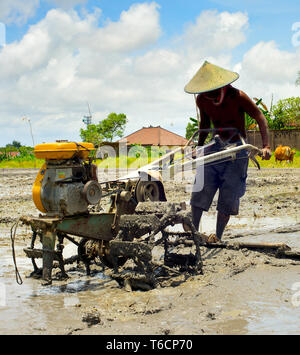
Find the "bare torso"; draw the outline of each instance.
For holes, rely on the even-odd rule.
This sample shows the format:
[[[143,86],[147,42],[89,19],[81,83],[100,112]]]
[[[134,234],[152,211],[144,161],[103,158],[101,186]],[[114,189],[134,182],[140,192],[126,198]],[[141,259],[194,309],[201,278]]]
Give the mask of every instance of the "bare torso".
[[[256,105],[244,92],[229,85],[222,104],[218,106],[213,103],[213,101],[207,98],[203,94],[199,94],[197,98],[197,104],[200,110],[201,120],[200,128],[210,128],[212,122],[214,128],[236,128],[243,137],[246,137],[245,122],[245,113],[246,113],[253,117],[259,112],[259,108]],[[232,132],[225,131],[218,134],[224,139],[228,139]],[[200,134],[199,139],[199,145],[203,145],[207,134]],[[239,136],[235,135],[232,140],[237,140]]]

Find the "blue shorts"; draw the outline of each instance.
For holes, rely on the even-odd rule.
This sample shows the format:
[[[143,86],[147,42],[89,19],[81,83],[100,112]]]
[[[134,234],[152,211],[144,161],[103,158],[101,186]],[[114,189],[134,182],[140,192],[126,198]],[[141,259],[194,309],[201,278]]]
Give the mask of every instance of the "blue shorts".
[[[237,215],[239,211],[239,202],[241,197],[245,194],[246,188],[246,181],[249,157],[246,150],[242,150],[236,154],[236,160],[224,162],[208,166],[204,166],[203,177],[203,188],[199,191],[193,191],[192,193],[190,202],[192,206],[197,207],[205,211],[208,211],[211,205],[217,190],[219,190],[219,194],[217,206],[217,210],[222,213],[228,215]]]

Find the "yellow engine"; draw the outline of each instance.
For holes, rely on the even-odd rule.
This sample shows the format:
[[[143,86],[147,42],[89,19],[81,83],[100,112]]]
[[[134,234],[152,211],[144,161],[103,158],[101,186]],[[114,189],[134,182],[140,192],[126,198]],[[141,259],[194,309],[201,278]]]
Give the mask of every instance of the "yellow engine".
[[[88,206],[98,204],[101,198],[102,190],[97,178],[97,169],[96,165],[92,164],[92,160],[90,157],[90,152],[95,150],[93,144],[89,143],[80,143],[64,141],[58,141],[54,143],[46,143],[35,146],[34,151],[36,158],[45,159],[45,163],[40,170],[33,185],[33,200],[38,210],[50,216],[64,216],[80,214],[88,212]]]

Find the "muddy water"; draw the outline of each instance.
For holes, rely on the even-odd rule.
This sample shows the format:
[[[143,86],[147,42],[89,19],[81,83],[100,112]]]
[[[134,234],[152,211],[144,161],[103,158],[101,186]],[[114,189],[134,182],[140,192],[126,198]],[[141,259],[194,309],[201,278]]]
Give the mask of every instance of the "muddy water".
[[[300,215],[296,214],[296,215],[291,215],[277,216],[255,217],[247,217],[231,216],[228,224],[226,228],[227,235],[235,231],[236,233],[240,232],[244,234],[251,234],[249,233],[257,234],[258,231],[272,231],[277,228],[281,228],[284,226],[289,226],[294,225],[300,223]],[[206,233],[214,233],[216,228],[216,220],[217,214],[212,212],[203,212],[203,215],[201,219],[199,230]],[[176,225],[173,229],[179,228]],[[189,201],[186,201],[187,206]]]
[[[3,220],[0,224],[0,334],[201,334],[300,334],[300,265],[299,261],[275,258],[261,253],[244,250],[213,250],[203,249],[204,274],[193,277],[176,287],[167,287],[145,292],[127,292],[102,272],[101,267],[94,267],[92,276],[87,277],[83,268],[76,269],[74,265],[66,267],[69,277],[67,281],[54,280],[52,286],[42,287],[39,279],[25,278],[32,270],[31,261],[24,256],[23,248],[30,244],[30,230],[19,228],[16,242],[17,265],[23,280],[22,286],[16,283],[9,236],[10,223],[2,222],[7,218],[15,219],[21,215],[35,213],[35,209],[31,200],[31,187],[36,173],[24,171],[14,177],[14,172],[0,171],[0,216]],[[284,242],[293,248],[300,249],[300,217],[299,208],[300,196],[298,191],[300,170],[284,171],[279,170],[273,171],[250,171],[248,190],[242,203],[239,217],[232,217],[224,234],[224,241],[237,241]],[[172,202],[187,201],[188,197],[184,190],[184,184],[176,183],[165,185],[168,200]],[[214,233],[216,217],[214,205],[212,211],[203,215],[202,231],[206,233]],[[81,320],[84,312],[96,310],[100,313],[101,323],[90,327]],[[72,245],[67,244],[65,250],[66,256],[72,255],[77,251]]]
[[[295,290],[292,289],[296,282],[300,281],[299,267],[290,269],[278,269],[275,274],[271,267],[266,266],[263,270],[247,270],[247,272],[239,274],[236,278],[235,284],[239,283],[239,288],[243,290],[241,294],[237,292],[234,297],[234,304],[232,301],[232,297],[225,292],[223,296],[225,300],[220,302],[216,307],[216,313],[218,312],[218,308],[226,311],[217,316],[215,323],[209,326],[211,332],[226,334],[300,334],[300,316],[298,300],[294,299],[296,295]],[[224,280],[223,285],[224,289],[227,290],[227,286],[228,280]],[[228,292],[236,292],[234,288]]]
[[[1,257],[0,262],[0,284],[5,286],[5,300],[0,301],[0,334],[94,334],[159,334],[171,328],[173,334],[300,334],[300,309],[296,292],[300,289],[297,285],[300,280],[300,264],[285,263],[272,258],[266,259],[261,254],[254,256],[263,261],[255,266],[233,276],[228,274],[224,265],[214,273],[204,269],[204,277],[199,276],[179,286],[145,292],[128,293],[118,287],[117,283],[102,273],[100,268],[90,277],[85,276],[84,269],[69,269],[68,274],[71,278],[67,281],[54,281],[52,286],[41,287],[40,281],[24,277],[32,271],[31,261],[24,257],[23,248],[27,246],[29,239],[24,238],[26,231],[21,229],[19,234],[24,237],[19,239],[16,244],[17,265],[23,280],[22,286],[16,283],[10,245],[7,238],[0,242]],[[259,241],[284,241],[300,250],[300,231],[289,233],[267,233],[238,238],[242,240]],[[87,327],[82,321],[83,311],[93,307],[100,309],[104,317],[101,326]],[[229,251],[214,251],[208,250],[203,253],[205,266],[215,259],[232,257]],[[250,221],[243,219],[232,222],[231,229],[235,229]],[[278,217],[272,221],[270,217],[267,224],[272,227],[283,226]],[[65,249],[68,257],[77,251],[72,244],[68,244]],[[211,221],[212,230],[215,215],[206,216],[206,222]],[[259,220],[255,225],[258,231],[266,221]],[[140,316],[146,313],[148,318],[147,324],[143,323]],[[296,216],[290,220],[292,226],[299,222]],[[9,234],[9,229],[1,229],[1,234]]]
[[[54,282],[52,286],[46,287],[41,286],[40,281],[26,277],[32,270],[31,260],[24,256],[23,248],[29,245],[22,241],[18,241],[15,249],[17,257],[17,266],[23,281],[23,285],[18,285],[16,281],[11,249],[7,242],[0,242],[1,257],[0,258],[0,283],[2,286],[2,294],[0,298],[0,334],[15,334],[58,333],[67,333],[69,329],[76,327],[82,326],[81,317],[80,313],[74,312],[74,307],[78,306],[86,299],[91,298],[93,291],[105,288],[105,284],[111,281],[100,272],[96,274],[93,278],[86,277],[84,271],[80,272],[69,272],[70,280]],[[5,290],[5,294],[3,294],[3,285]]]
[[[222,279],[222,283],[215,282],[215,292],[209,294],[210,303],[215,304],[208,313],[212,319],[211,324],[207,324],[204,333],[223,334],[300,334],[300,265],[296,263],[289,268],[285,263],[278,263],[266,259],[263,266],[247,270],[235,276],[234,282],[230,279]],[[300,250],[300,215],[283,217],[248,218],[232,217],[223,240],[230,240],[246,242],[281,243],[285,243],[294,249]],[[202,220],[202,229],[205,225],[205,232],[215,233],[216,214],[204,213]],[[171,230],[181,231],[181,227],[175,226]],[[204,252],[204,265],[206,255]]]

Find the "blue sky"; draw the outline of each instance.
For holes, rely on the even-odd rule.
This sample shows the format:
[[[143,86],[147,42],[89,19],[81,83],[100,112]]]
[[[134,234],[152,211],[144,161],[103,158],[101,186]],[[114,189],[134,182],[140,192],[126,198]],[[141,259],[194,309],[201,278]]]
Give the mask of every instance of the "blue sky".
[[[300,70],[300,47],[291,41],[293,36],[300,40],[300,31],[292,32],[292,25],[300,22],[300,2],[295,0],[279,1],[239,0],[212,0],[208,1],[180,0],[135,1],[129,0],[102,0],[98,1],[70,0],[28,0],[25,4],[20,0],[2,0],[0,4],[0,21],[6,25],[6,46],[0,49],[0,138],[3,146],[15,139],[25,144],[31,144],[30,132],[20,130],[20,116],[31,117],[36,142],[64,139],[79,140],[79,131],[83,126],[81,119],[86,113],[86,101],[90,103],[95,123],[111,112],[125,112],[129,119],[126,134],[147,125],[160,125],[184,136],[188,117],[194,115],[195,109],[192,98],[183,92],[186,82],[206,59],[239,73],[241,77],[237,85],[251,96],[261,96],[266,103],[282,98],[299,95],[299,89],[294,86],[296,73]]]
[[[165,39],[181,32],[186,23],[193,21],[200,12],[207,9],[216,9],[219,11],[227,11],[231,12],[240,11],[248,13],[251,28],[247,34],[247,42],[243,47],[248,48],[259,40],[267,41],[273,39],[277,41],[282,49],[292,49],[292,44],[290,38],[292,34],[291,27],[294,22],[300,21],[300,2],[297,0],[277,1],[267,0],[263,1],[259,0],[213,0],[209,1],[189,0],[161,0],[156,2],[161,6],[160,13],[162,26],[164,30],[164,35]],[[78,10],[85,8],[91,11],[94,7],[98,7],[102,9],[104,17],[113,21],[117,21],[122,11],[127,9],[133,4],[137,2],[133,0],[96,0],[83,2],[73,7]],[[30,25],[35,23],[43,19],[49,10],[56,7],[51,1],[40,1],[39,5],[36,9],[34,15],[27,20],[23,25],[13,23],[7,24],[7,43],[11,42],[15,40],[20,40],[27,31]]]

